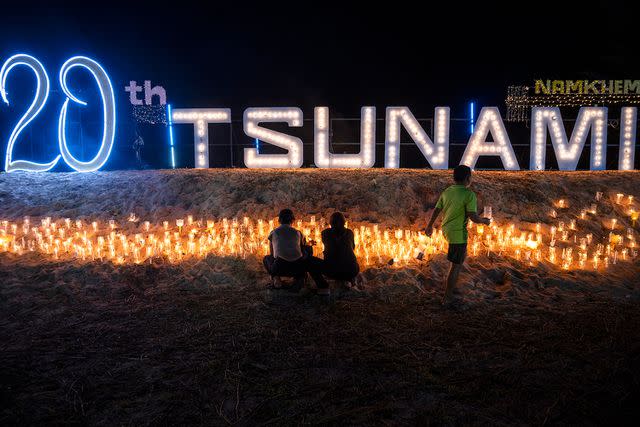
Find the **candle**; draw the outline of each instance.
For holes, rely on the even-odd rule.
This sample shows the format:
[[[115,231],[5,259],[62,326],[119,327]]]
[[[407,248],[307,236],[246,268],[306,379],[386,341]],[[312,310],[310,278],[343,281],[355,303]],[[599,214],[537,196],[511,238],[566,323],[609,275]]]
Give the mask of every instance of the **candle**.
[[[217,223],[213,220],[197,221],[190,214],[175,221],[175,229],[166,221],[162,222],[163,228],[155,229],[149,221],[143,221],[143,234],[127,227],[117,231],[115,218],[109,222],[109,235],[100,235],[100,221],[92,221],[88,230],[82,230],[80,220],[75,221],[76,230],[71,229],[72,220],[68,218],[57,220],[48,217],[41,220],[39,225],[30,228],[26,218],[21,225],[6,220],[0,221],[0,250],[18,254],[33,250],[57,259],[108,259],[115,263],[137,264],[158,256],[169,262],[181,262],[186,259],[214,254],[219,256],[262,257],[269,251],[267,236],[272,227],[267,227],[268,221],[244,216],[242,220],[222,218]],[[568,224],[562,221],[550,226],[548,235],[544,234],[540,223],[535,224],[535,232],[519,229],[517,224],[496,225],[469,224],[470,256],[494,252],[498,255],[522,260],[532,265],[547,255],[550,262],[557,263],[560,268],[588,268],[587,261],[593,239],[592,233],[582,237],[570,231],[577,231],[576,219],[572,219]],[[377,224],[356,224],[353,229],[356,246],[355,252],[363,267],[383,263],[390,258],[394,259],[394,268],[419,261],[416,254],[423,253],[422,259],[445,251],[447,244],[441,230],[437,230],[429,237],[419,230],[394,228],[382,228]],[[606,245],[599,244],[594,252],[598,257],[598,266],[637,256],[633,229],[627,227],[625,236],[629,240],[625,248],[623,234],[616,234],[617,218],[611,218],[606,225],[613,225]],[[296,222],[304,236],[319,243],[317,251],[323,251],[320,234],[325,223],[312,217],[308,221],[300,220]],[[180,233],[185,220],[189,223],[187,233]],[[572,250],[574,246],[579,252],[574,265]],[[556,248],[556,238],[563,242],[563,247]]]
[[[492,207],[490,206],[485,206],[483,212],[483,216],[487,218],[491,219],[493,218],[492,213]]]

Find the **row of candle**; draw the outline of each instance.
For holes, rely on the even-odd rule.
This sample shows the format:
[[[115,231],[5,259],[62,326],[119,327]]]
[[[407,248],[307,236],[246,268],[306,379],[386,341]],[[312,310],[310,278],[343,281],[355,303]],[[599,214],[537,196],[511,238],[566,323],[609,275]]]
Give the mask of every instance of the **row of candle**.
[[[0,220],[0,250],[20,254],[36,252],[58,259],[108,260],[118,264],[151,262],[155,259],[177,262],[191,258],[201,258],[207,255],[241,257],[261,257],[269,252],[268,235],[275,225],[275,220],[254,220],[248,217],[241,219],[197,220],[190,216],[157,224],[140,220],[132,213],[128,222],[121,224],[113,220],[107,222],[95,221],[88,223],[81,220],[43,218],[35,224],[26,216],[21,223]],[[528,263],[549,262],[566,269],[597,269],[638,257],[634,228],[626,228],[626,235],[617,233],[617,218],[613,219],[608,235],[597,238],[591,234],[579,235],[578,228],[580,220],[599,220],[595,217],[586,219],[586,212],[595,216],[595,208],[581,212],[578,218],[552,225],[535,224],[524,230],[516,229],[515,224],[469,225],[469,256],[494,254]],[[356,248],[356,255],[363,266],[386,264],[404,265],[426,259],[446,250],[447,243],[440,230],[428,237],[422,230],[382,228],[378,224],[353,223]],[[312,217],[307,221],[298,221],[294,224],[315,247],[316,256],[322,254],[321,232],[326,222]],[[556,202],[557,207],[566,209],[566,202]],[[486,207],[485,214],[491,215],[491,207]]]

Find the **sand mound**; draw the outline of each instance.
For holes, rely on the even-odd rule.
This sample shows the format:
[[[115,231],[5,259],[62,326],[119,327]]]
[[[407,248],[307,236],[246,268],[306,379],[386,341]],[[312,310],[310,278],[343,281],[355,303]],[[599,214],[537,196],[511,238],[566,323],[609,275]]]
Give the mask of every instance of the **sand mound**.
[[[283,171],[238,169],[234,170],[215,169],[203,170],[176,170],[99,172],[87,174],[69,173],[35,174],[22,173],[0,174],[0,218],[16,219],[26,215],[37,217],[47,216],[70,217],[125,218],[132,212],[140,217],[154,222],[183,216],[188,213],[198,217],[240,217],[246,215],[258,217],[273,217],[281,207],[288,206],[305,215],[326,215],[337,209],[347,212],[353,221],[375,222],[392,226],[410,226],[424,219],[424,212],[435,204],[438,194],[451,182],[450,171],[402,170],[316,170],[312,169]],[[480,205],[487,204],[493,207],[495,216],[500,219],[535,222],[548,220],[549,207],[558,199],[567,199],[573,211],[593,203],[595,192],[600,191],[609,196],[619,193],[630,194],[639,197],[640,172],[476,172],[472,188],[477,192]]]
[[[0,219],[19,220],[24,216],[84,219],[88,221],[113,219],[124,222],[131,213],[155,223],[192,215],[197,218],[243,217],[272,218],[281,207],[291,207],[301,216],[327,217],[335,209],[345,211],[352,222],[378,223],[383,227],[421,229],[440,192],[450,184],[450,172],[414,170],[297,170],[293,171],[253,170],[211,170],[122,171],[118,172],[42,174],[17,173],[0,175]],[[620,218],[617,226],[621,235],[636,227],[627,212],[639,198],[640,173],[634,172],[476,172],[472,188],[477,192],[480,206],[490,205],[497,223],[513,223],[525,231],[539,222],[550,227],[563,221],[568,224],[594,203],[597,191],[604,195],[597,204],[598,212],[580,223],[582,233],[591,233],[595,242],[607,242],[608,222],[612,217]],[[634,258],[601,271],[561,271],[558,266],[544,261],[534,264],[486,252],[470,258],[462,275],[462,282],[467,284],[465,292],[468,302],[517,297],[524,300],[554,298],[554,290],[584,293],[606,293],[615,298],[637,298],[637,280],[640,270],[639,264]],[[387,288],[394,285],[408,286],[423,291],[429,288],[438,289],[446,274],[447,263],[443,255],[438,255],[426,262],[415,262],[405,267],[378,267],[365,270],[368,289]],[[248,260],[238,260],[233,271],[220,272],[207,263],[215,256],[170,267],[193,272],[212,284],[238,283],[238,276],[260,281],[265,279],[258,259],[250,256]],[[11,261],[19,264],[40,261],[18,257]],[[564,199],[566,205],[550,216],[560,199]],[[617,193],[625,194],[621,204],[616,197]]]

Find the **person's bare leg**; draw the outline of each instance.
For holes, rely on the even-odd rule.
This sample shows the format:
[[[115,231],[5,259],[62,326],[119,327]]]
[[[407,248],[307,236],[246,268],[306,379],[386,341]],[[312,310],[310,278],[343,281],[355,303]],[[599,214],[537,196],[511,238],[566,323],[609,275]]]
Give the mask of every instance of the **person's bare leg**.
[[[454,288],[458,280],[458,278],[461,268],[461,264],[452,263],[446,280],[445,291],[442,302],[443,304],[447,303],[450,299]]]

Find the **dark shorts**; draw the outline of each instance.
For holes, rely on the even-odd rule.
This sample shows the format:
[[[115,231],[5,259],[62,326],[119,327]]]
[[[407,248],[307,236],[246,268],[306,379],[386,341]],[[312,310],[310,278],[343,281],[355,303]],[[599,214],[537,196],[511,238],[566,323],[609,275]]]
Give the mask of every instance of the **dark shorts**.
[[[466,242],[461,244],[449,244],[447,257],[448,261],[449,261],[455,264],[462,264],[466,258],[467,246]]]

